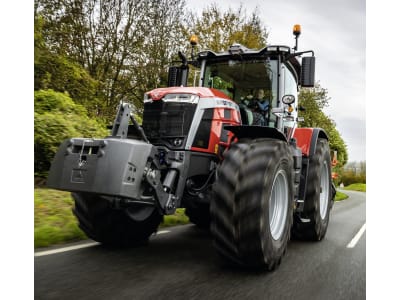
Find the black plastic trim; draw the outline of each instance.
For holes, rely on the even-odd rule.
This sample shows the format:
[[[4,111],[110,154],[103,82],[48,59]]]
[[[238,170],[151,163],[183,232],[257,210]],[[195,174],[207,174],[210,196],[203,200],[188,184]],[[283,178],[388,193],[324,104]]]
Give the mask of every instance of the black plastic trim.
[[[313,130],[310,147],[309,156],[311,156],[315,154],[317,142],[318,138],[323,138],[329,140],[327,133],[321,128],[314,128]]]
[[[286,136],[281,132],[275,128],[271,127],[257,126],[243,125],[241,126],[225,126],[225,129],[231,131],[236,137],[240,139],[243,138],[273,138],[281,140],[287,142]]]

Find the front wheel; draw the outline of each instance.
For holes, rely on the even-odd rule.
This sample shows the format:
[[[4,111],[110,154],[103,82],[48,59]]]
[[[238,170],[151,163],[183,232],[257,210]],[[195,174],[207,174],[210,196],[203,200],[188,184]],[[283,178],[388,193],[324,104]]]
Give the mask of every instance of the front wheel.
[[[310,159],[308,176],[306,184],[306,197],[304,205],[304,211],[300,215],[296,216],[293,228],[293,235],[297,238],[307,240],[314,240],[318,241],[324,238],[328,228],[330,211],[333,204],[334,196],[331,180],[331,171],[330,152],[328,142],[326,139],[318,139],[315,153]]]
[[[236,264],[253,267],[260,267],[272,270],[279,265],[285,252],[290,235],[290,229],[292,224],[293,204],[293,161],[287,143],[277,140],[267,139],[236,143],[226,152],[224,160],[218,170],[214,187],[214,196],[211,202],[211,230],[218,253],[223,257]]]
[[[71,193],[76,203],[73,211],[79,222],[79,226],[85,233],[88,237],[103,244],[117,246],[128,246],[141,244],[147,241],[151,234],[157,231],[157,229],[163,218],[155,208],[144,212],[143,218],[132,218],[129,209],[123,210],[118,210],[112,209],[108,200],[102,196],[84,193]]]

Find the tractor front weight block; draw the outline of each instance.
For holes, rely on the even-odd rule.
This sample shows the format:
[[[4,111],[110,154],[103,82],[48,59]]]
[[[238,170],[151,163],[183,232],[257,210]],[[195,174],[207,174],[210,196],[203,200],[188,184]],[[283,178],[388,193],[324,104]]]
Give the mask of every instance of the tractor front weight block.
[[[114,138],[98,139],[75,138],[66,140],[62,143],[53,161],[48,177],[47,186],[55,189],[80,193],[92,193],[112,197],[116,199],[126,199],[125,203],[144,203],[156,205],[159,209],[161,214],[170,214],[175,212],[176,205],[175,196],[169,193],[160,180],[160,172],[152,162],[156,151],[153,145],[139,140]],[[152,189],[152,197],[144,196],[144,192],[148,192]]]

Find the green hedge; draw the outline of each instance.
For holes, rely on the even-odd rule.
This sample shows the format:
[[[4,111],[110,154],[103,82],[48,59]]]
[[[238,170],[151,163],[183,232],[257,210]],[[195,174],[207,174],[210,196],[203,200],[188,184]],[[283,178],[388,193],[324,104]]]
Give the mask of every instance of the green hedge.
[[[81,105],[75,103],[67,94],[56,92],[52,90],[41,90],[35,92],[34,135],[34,141],[35,163],[34,161],[35,176],[46,177],[53,158],[60,144],[66,139],[76,137],[101,138],[108,135],[108,130],[106,130],[105,125],[93,119],[89,119],[86,109]]]
[[[356,174],[353,172],[343,172],[342,176],[340,178],[340,182],[341,182],[346,186],[356,183],[366,183],[366,174]]]

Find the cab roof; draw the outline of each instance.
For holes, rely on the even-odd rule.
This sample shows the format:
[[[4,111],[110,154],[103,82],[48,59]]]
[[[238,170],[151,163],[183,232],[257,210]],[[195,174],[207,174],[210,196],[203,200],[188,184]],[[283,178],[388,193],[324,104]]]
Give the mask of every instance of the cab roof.
[[[256,49],[250,49],[240,44],[232,44],[227,51],[215,52],[211,50],[207,50],[199,52],[198,56],[198,60],[200,61],[205,59],[210,60],[244,59],[264,58],[274,56],[280,56],[284,59],[289,58],[287,61],[293,66],[299,78],[300,78],[301,66],[297,58],[290,54],[294,54],[294,53],[289,46],[281,45],[270,45],[258,50]]]

